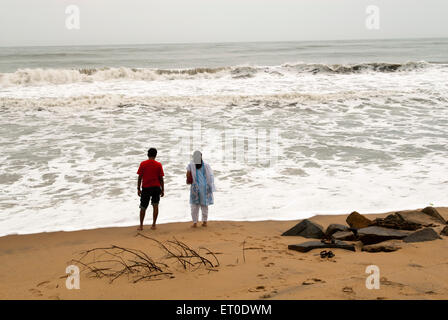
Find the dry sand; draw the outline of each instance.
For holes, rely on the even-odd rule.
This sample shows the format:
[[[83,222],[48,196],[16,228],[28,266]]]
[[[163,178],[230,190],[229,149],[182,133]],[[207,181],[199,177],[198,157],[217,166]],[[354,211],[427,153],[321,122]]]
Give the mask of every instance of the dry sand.
[[[174,223],[159,225],[157,230],[153,231],[146,227],[142,234],[164,241],[176,238],[194,248],[204,246],[216,253],[220,263],[216,271],[209,271],[203,268],[193,271],[186,271],[173,259],[164,260],[162,251],[155,242],[137,236],[137,227],[109,228],[71,232],[57,232],[26,235],[13,235],[0,238],[0,299],[7,299],[448,299],[448,238],[428,242],[404,244],[402,249],[395,252],[385,253],[350,252],[334,248],[335,258],[321,260],[318,249],[303,253],[288,250],[286,245],[304,242],[308,240],[300,237],[280,237],[281,233],[295,225],[299,221],[221,222],[210,221],[208,228],[191,229],[189,223]],[[110,284],[107,279],[89,278],[86,273],[81,273],[80,290],[68,290],[65,285],[65,270],[72,258],[78,258],[81,251],[97,247],[113,245],[144,250],[154,259],[167,263],[174,277],[153,281],[142,281],[134,283],[124,275]],[[365,270],[368,265],[376,265],[380,268],[381,284],[380,289],[367,289],[365,283],[367,276]],[[346,215],[320,216],[311,218],[325,227],[331,223],[345,223]],[[448,208],[437,208],[444,217],[448,219]],[[369,218],[382,217],[386,214],[368,216]]]

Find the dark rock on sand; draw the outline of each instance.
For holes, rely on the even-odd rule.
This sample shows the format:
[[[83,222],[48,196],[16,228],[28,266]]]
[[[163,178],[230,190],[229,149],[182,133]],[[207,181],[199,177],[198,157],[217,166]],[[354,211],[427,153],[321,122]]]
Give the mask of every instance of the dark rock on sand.
[[[441,232],[440,231],[440,235],[448,236],[448,226],[445,226]]]
[[[437,220],[442,224],[445,224],[446,222],[446,221],[435,208],[431,207],[427,207],[423,209],[422,208],[422,212],[432,217]]]
[[[392,252],[401,249],[401,245],[400,247],[398,240],[390,240],[392,241],[387,241],[375,244],[367,245],[363,246],[362,251],[371,252]]]
[[[385,218],[378,218],[373,221],[372,226],[376,226],[401,230],[416,230],[422,227],[423,226],[419,223],[418,223],[407,221],[397,214],[393,214],[389,215]]]
[[[330,224],[327,228],[325,234],[328,238],[329,237],[335,233],[339,231],[347,231],[348,229],[348,227],[344,225],[340,224]]]
[[[345,249],[346,250],[355,251],[355,246],[351,244],[345,243],[346,242],[336,240],[335,243],[326,243],[319,241],[310,241],[299,244],[292,245],[288,245],[288,249],[297,251],[302,252],[307,252],[313,249],[335,248]]]
[[[361,242],[368,245],[378,243],[384,241],[395,239],[402,239],[406,237],[410,233],[386,228],[375,226],[370,227],[364,228],[358,230],[358,237]]]
[[[292,228],[283,233],[282,236],[301,236],[307,238],[312,238],[321,239],[325,237],[322,226],[318,224],[307,219],[305,219],[299,223]]]
[[[424,228],[426,229],[419,230],[411,234],[403,239],[404,242],[419,242],[430,241],[438,239],[442,239],[441,238],[434,229],[430,228]]]
[[[351,231],[337,231],[339,232],[335,232],[332,236],[333,239],[337,240],[354,241],[356,238],[353,232]]]
[[[357,236],[358,229],[354,228],[348,228],[347,232],[348,231],[354,232],[353,233],[355,236],[356,238]]]
[[[352,228],[361,229],[361,228],[365,228],[371,225],[372,223],[372,221],[355,211],[354,211],[347,217],[346,221],[348,225]]]
[[[442,222],[438,219],[421,211],[415,210],[411,210],[409,211],[402,211],[396,212],[396,216],[397,215],[401,218],[407,222],[412,223],[420,224],[423,226],[433,226],[438,225]]]

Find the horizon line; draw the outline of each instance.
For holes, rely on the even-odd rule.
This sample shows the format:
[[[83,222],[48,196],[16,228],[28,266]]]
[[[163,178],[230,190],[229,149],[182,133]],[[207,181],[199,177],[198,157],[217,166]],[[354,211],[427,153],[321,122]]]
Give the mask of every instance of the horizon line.
[[[0,45],[0,48],[19,48],[42,47],[81,47],[104,46],[127,46],[125,45],[133,46],[140,45],[138,46],[151,45],[186,45],[221,44],[257,43],[276,43],[309,42],[328,42],[351,41],[382,41],[405,40],[418,40],[441,39],[448,39],[448,36],[431,36],[429,37],[409,37],[397,38],[393,37],[389,38],[356,38],[334,39],[305,40],[271,40],[249,41],[222,41],[216,42],[212,41],[186,42],[155,42],[151,43],[146,42],[138,43],[113,43],[105,44],[107,43],[89,44],[60,44],[38,45]]]

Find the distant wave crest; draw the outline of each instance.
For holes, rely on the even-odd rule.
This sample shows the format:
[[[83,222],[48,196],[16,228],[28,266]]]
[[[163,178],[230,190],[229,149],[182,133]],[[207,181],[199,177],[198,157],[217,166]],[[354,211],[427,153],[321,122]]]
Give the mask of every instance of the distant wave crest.
[[[0,73],[0,85],[6,87],[10,86],[25,85],[64,84],[83,82],[89,82],[119,80],[127,80],[144,81],[213,78],[227,77],[233,79],[242,79],[255,77],[260,74],[266,74],[274,76],[293,76],[299,74],[347,74],[371,72],[405,72],[414,71],[430,67],[435,65],[422,61],[421,62],[391,63],[371,63],[349,64],[344,65],[336,64],[320,64],[298,63],[293,64],[287,63],[280,66],[242,66],[220,67],[213,68],[205,67],[181,69],[129,68],[125,67],[66,69],[20,69],[12,73]]]
[[[412,71],[426,68],[433,65],[424,61],[418,62],[394,63],[381,63],[373,62],[375,63],[343,64],[304,64],[300,63],[298,64],[285,64],[281,67],[288,68],[293,68],[300,72],[306,72],[315,74],[318,73],[347,74],[353,73],[372,72],[399,72]]]

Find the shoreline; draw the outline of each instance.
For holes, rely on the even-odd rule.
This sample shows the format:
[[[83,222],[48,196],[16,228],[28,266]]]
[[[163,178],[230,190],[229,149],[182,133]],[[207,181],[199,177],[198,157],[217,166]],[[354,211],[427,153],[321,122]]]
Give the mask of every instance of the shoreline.
[[[448,276],[444,271],[448,264],[448,243],[445,238],[421,243],[406,243],[399,251],[374,253],[357,251],[353,252],[340,249],[332,249],[336,256],[332,259],[322,260],[317,249],[304,253],[288,250],[287,246],[311,240],[300,237],[281,237],[282,233],[301,220],[273,221],[210,221],[208,228],[191,229],[190,222],[165,223],[158,225],[158,230],[152,231],[148,225],[141,234],[166,244],[176,238],[199,252],[203,246],[216,254],[219,264],[217,268],[199,268],[195,270],[184,270],[175,260],[163,258],[166,254],[156,242],[137,235],[137,226],[127,227],[114,227],[74,231],[49,232],[20,235],[11,235],[0,237],[0,299],[448,299]],[[68,290],[65,285],[66,275],[65,270],[82,251],[113,245],[140,250],[148,253],[154,260],[166,263],[171,276],[148,281],[133,282],[131,278],[123,276],[111,283],[105,278],[90,278],[85,271],[81,273],[79,290]],[[365,286],[366,276],[365,267],[373,264],[379,266],[381,271],[381,289],[368,291]],[[308,219],[326,228],[330,223],[345,224],[346,214],[334,215],[318,215]],[[436,207],[443,217],[448,219],[448,207]],[[384,217],[391,212],[365,215],[370,219]],[[208,258],[212,257],[201,251]]]
[[[216,220],[208,220],[213,223],[220,222],[252,222],[275,221],[279,222],[292,221],[299,221],[305,219],[310,219],[316,217],[326,217],[348,215],[349,213],[340,213],[344,210],[339,210],[337,211],[319,211],[319,213],[314,214],[307,214],[302,218],[292,219],[288,218],[286,219],[259,219],[223,220],[220,219]],[[127,225],[96,226],[91,228],[67,230],[60,229],[45,231],[40,231],[25,233],[18,233],[16,232],[8,234],[0,234],[0,238],[11,236],[22,236],[53,233],[64,232],[71,232],[86,231],[116,228],[132,228],[134,225],[125,224]],[[391,213],[403,210],[401,209],[383,209],[385,210],[377,210],[384,213],[363,213],[363,215],[375,217],[388,213]],[[161,226],[178,223],[188,223],[192,220],[190,216],[184,220],[161,222],[156,224]],[[152,211],[148,211],[145,221],[149,227],[152,220]],[[138,212],[132,212],[135,216],[135,227],[138,223]],[[418,210],[424,207],[412,206],[412,209],[405,209],[408,210]],[[448,208],[448,205],[444,206],[439,206],[435,208]],[[349,212],[349,210],[345,211]],[[160,213],[159,218],[160,220]]]

